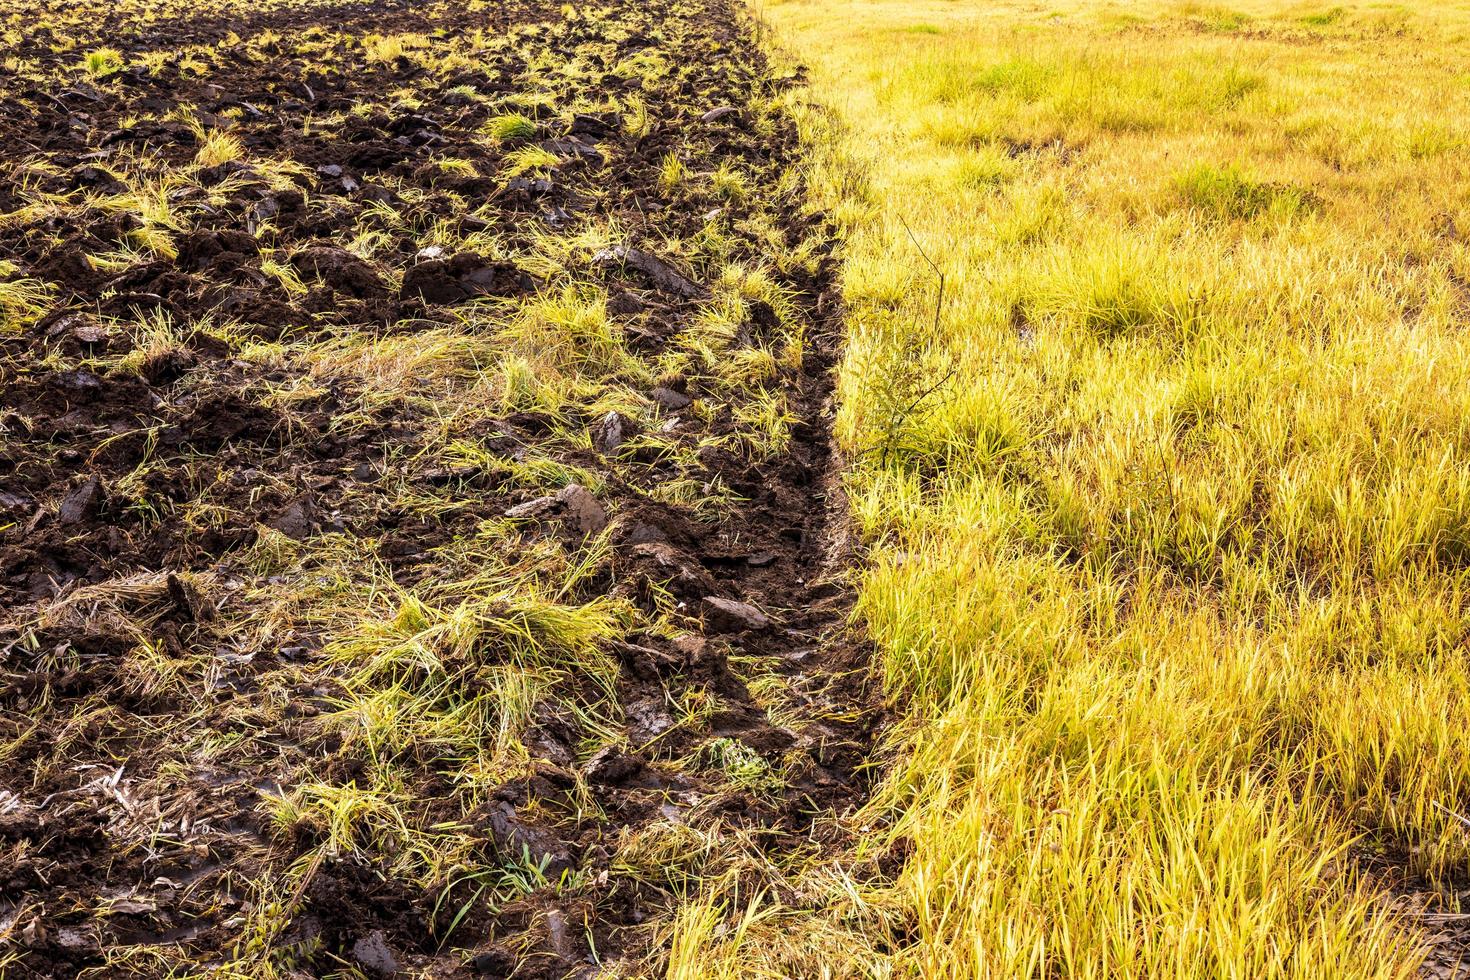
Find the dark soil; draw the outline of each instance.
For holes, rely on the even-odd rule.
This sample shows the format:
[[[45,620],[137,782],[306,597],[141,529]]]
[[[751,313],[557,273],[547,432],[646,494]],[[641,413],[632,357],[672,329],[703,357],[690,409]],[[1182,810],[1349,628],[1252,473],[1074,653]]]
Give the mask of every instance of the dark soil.
[[[1463,910],[1470,907],[1470,889],[1454,879],[1432,881],[1406,870],[1413,866],[1412,856],[1392,848],[1361,843],[1350,852],[1354,867],[1388,895],[1391,909],[1407,923],[1422,930],[1425,958],[1418,975],[1429,980],[1456,980],[1470,974],[1470,915]]]
[[[843,843],[840,820],[867,798],[869,756],[882,715],[844,575],[855,563],[830,429],[832,377],[842,334],[830,230],[803,207],[795,126],[777,111],[756,126],[753,111],[793,82],[773,76],[732,6],[723,0],[615,0],[604,13],[566,15],[553,0],[467,5],[376,1],[257,7],[204,6],[147,24],[128,5],[34,5],[0,111],[0,282],[45,284],[44,308],[0,320],[0,960],[25,977],[185,975],[228,963],[325,974],[539,977],[589,976],[608,963],[657,964],[654,924],[737,854],[810,855]],[[574,556],[609,525],[613,550],[576,597],[624,599],[648,617],[606,650],[617,659],[617,739],[601,738],[575,713],[542,713],[524,737],[526,765],[471,806],[452,791],[456,770],[427,752],[396,759],[429,817],[472,829],[470,865],[433,883],[403,880],[390,853],[326,853],[317,834],[272,826],[261,801],[311,779],[352,787],[376,761],[321,720],[340,693],[340,669],[321,653],[337,639],[313,609],[331,541],[367,543],[390,580],[406,589],[441,581],[445,549],[510,513],[528,550],[552,543]],[[761,385],[787,399],[791,440],[772,456],[739,451],[741,398],[697,373],[659,378],[640,418],[599,409],[509,410],[452,436],[486,446],[501,462],[444,462],[443,413],[475,380],[387,399],[362,377],[313,374],[310,352],[360,338],[405,339],[485,314],[497,323],[560,285],[526,256],[540,240],[611,222],[627,243],[574,255],[565,274],[605,289],[613,318],[638,356],[657,361],[710,299],[709,268],[681,257],[667,243],[696,241],[718,219],[740,263],[807,246],[815,260],[777,275],[805,332],[805,356]],[[555,108],[529,104],[537,135],[498,143],[482,138],[486,122],[552,64],[575,63]],[[702,851],[671,857],[663,877],[631,868],[627,844],[653,825],[689,827]],[[171,250],[149,252],[140,217],[116,200],[143,176],[164,188],[172,209]],[[531,457],[596,471],[602,487],[535,490],[502,477]],[[463,871],[521,861],[541,869],[543,884],[492,902]],[[659,182],[669,152],[695,175],[731,166],[746,175],[747,197]],[[103,42],[121,50],[131,66],[102,80],[79,74],[80,52]],[[204,133],[233,133],[245,155],[213,166],[195,164]],[[413,32],[424,39],[407,57],[370,58],[362,37]],[[731,779],[717,759],[733,751],[782,775],[759,785]],[[771,307],[755,301],[735,343],[754,346],[777,325]],[[681,478],[729,492],[713,509],[663,492]],[[513,173],[512,154],[539,145],[560,161],[542,172]],[[485,242],[484,251],[424,248],[425,228]],[[653,122],[641,132],[603,102],[637,96]],[[700,725],[675,723],[670,707],[695,697],[714,705]],[[778,724],[760,693],[774,678],[787,705]],[[259,555],[278,538],[295,550],[267,569]],[[352,242],[366,231],[379,243],[367,258]],[[265,610],[271,591],[305,597]],[[150,50],[172,53],[149,69],[136,60]],[[652,627],[669,608],[676,630]],[[54,54],[61,34],[82,46]]]

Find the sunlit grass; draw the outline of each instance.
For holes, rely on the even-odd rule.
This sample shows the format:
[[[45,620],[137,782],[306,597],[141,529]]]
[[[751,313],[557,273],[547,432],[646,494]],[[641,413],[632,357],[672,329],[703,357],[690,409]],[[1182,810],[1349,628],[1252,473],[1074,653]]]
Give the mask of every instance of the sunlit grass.
[[[121,52],[114,48],[108,47],[101,47],[88,52],[83,59],[82,68],[85,73],[98,80],[104,79],[120,72],[126,65],[125,59]]]
[[[1470,731],[1452,722],[1464,712],[1470,517],[1470,363],[1466,356],[1463,116],[1470,93],[1457,79],[1465,15],[1454,7],[1313,9],[1260,1],[1229,7],[1148,2],[1119,9],[1085,0],[1055,5],[860,2],[785,0],[757,11],[811,71],[811,95],[834,114],[797,106],[812,146],[811,186],[844,227],[849,339],[839,428],[853,460],[853,509],[873,550],[860,604],[903,719],[890,738],[901,758],[865,815],[854,862],[902,847],[898,876],[866,885],[822,867],[798,878],[825,913],[794,915],[770,899],[771,917],[725,937],[736,907],[693,906],[676,931],[674,973],[704,963],[706,976],[1412,976],[1422,955],[1418,926],[1389,911],[1393,873],[1446,881],[1464,875],[1470,844],[1457,815],[1470,812]]]
[[[528,139],[536,135],[537,129],[536,123],[528,117],[519,113],[513,113],[494,117],[487,122],[486,128],[489,133],[502,140],[521,139]]]
[[[15,334],[36,320],[44,313],[50,293],[45,284],[33,279],[18,277],[16,268],[8,262],[0,261],[0,334]]]

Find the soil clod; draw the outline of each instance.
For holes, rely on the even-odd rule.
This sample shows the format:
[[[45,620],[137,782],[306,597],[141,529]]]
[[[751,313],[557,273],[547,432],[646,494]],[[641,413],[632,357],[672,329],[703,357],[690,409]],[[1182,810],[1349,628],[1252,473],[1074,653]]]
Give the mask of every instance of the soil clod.
[[[57,514],[57,522],[63,526],[76,525],[96,516],[101,504],[102,496],[102,483],[100,477],[94,475],[85,480],[61,501]]]
[[[592,258],[593,264],[634,270],[643,274],[655,289],[679,298],[696,299],[708,295],[707,290],[680,272],[669,263],[641,249],[624,246],[616,246],[596,252]]]
[[[400,293],[401,298],[418,298],[428,303],[447,305],[462,303],[478,296],[516,296],[534,288],[528,277],[510,264],[488,262],[478,255],[466,253],[448,259],[423,261],[409,269],[405,275]]]
[[[764,613],[747,603],[726,599],[716,596],[707,596],[702,601],[702,611],[705,624],[708,629],[716,633],[735,633],[751,630],[759,630],[767,628],[770,624],[770,620]]]

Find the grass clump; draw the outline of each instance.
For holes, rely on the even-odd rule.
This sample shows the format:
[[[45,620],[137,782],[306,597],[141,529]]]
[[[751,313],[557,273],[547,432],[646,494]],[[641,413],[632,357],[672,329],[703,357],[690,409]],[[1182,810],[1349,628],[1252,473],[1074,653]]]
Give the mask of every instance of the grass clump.
[[[512,113],[495,116],[486,123],[486,130],[497,139],[506,140],[521,140],[534,138],[539,130],[535,121],[523,114]]]
[[[119,73],[126,67],[126,61],[123,55],[119,50],[109,47],[101,47],[88,52],[85,56],[82,63],[82,68],[85,73],[96,80],[103,80]]]
[[[597,374],[636,369],[624,345],[620,328],[608,313],[605,295],[598,291],[567,284],[560,292],[543,294],[520,308],[501,334],[511,349],[554,373]]]
[[[609,695],[617,667],[597,645],[619,635],[625,618],[617,604],[606,600],[571,606],[532,589],[507,596],[497,595],[461,599],[453,605],[428,604],[414,595],[405,596],[387,616],[334,647],[333,656],[357,667],[347,682],[346,716],[374,757],[390,756],[427,747],[487,774],[504,765],[519,752],[519,735],[530,723],[539,705],[561,689],[591,680]]]
[[[659,186],[666,192],[671,192],[677,189],[687,178],[687,169],[676,152],[670,152],[665,155],[660,166],[659,179]]]
[[[200,147],[196,154],[195,162],[202,168],[216,167],[222,164],[241,160],[245,154],[244,147],[239,138],[228,132],[212,128],[205,133]]]
[[[535,171],[549,171],[560,165],[561,159],[554,153],[540,146],[525,146],[506,154],[505,161],[507,165],[506,175],[512,177]]]
[[[1240,30],[1250,22],[1250,17],[1245,13],[1224,7],[1188,4],[1180,11],[1188,18],[1212,32],[1228,33]]]
[[[1345,8],[1337,6],[1322,11],[1304,15],[1299,18],[1300,22],[1306,25],[1316,27],[1326,27],[1338,23],[1343,20],[1347,12]]]
[[[0,260],[0,334],[18,334],[46,313],[51,290],[43,283],[33,279],[17,276],[15,266]]]
[[[1255,180],[1237,167],[1231,166],[1218,167],[1207,164],[1199,164],[1175,177],[1175,188],[1186,204],[1212,216],[1234,220],[1247,220],[1267,212],[1280,217],[1288,217],[1313,210],[1318,206],[1315,197],[1303,188]]]

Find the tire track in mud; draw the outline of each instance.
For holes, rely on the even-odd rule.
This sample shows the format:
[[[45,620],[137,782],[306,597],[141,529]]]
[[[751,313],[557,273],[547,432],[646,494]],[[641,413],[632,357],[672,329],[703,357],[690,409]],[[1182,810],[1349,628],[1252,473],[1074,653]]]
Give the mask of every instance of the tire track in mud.
[[[473,34],[488,24],[454,3],[422,4],[411,16],[448,27],[413,58],[366,60],[349,35],[399,20],[333,22],[343,73],[327,76],[281,43],[225,45],[207,81],[164,67],[145,84],[106,87],[81,122],[64,101],[25,95],[8,111],[45,139],[0,186],[8,221],[0,252],[22,278],[46,283],[52,307],[0,345],[6,374],[0,412],[13,462],[1,471],[0,585],[8,607],[0,638],[0,752],[23,769],[0,777],[0,942],[36,976],[163,975],[204,967],[322,974],[349,964],[367,975],[566,977],[657,968],[657,926],[704,882],[731,875],[768,887],[760,868],[842,844],[841,818],[867,799],[869,757],[883,714],[847,578],[856,562],[831,432],[833,383],[843,329],[830,228],[804,213],[796,127],[774,101],[783,91],[731,4],[660,0],[573,14],[522,3],[501,45]],[[518,343],[506,327],[591,283],[604,295],[619,370],[584,403],[469,410],[486,358]],[[618,609],[596,649],[519,674],[513,645],[484,631],[541,595],[513,590],[531,574],[555,577],[556,617]],[[323,350],[448,339],[478,353],[436,393],[390,398],[350,370],[321,375]],[[137,176],[180,182],[173,250],[119,270],[87,260],[138,231],[103,204]],[[486,705],[485,684],[512,675],[549,683],[518,722],[502,709],[492,719],[514,739],[482,775],[441,724]],[[245,163],[205,166],[193,130],[157,118],[191,105],[242,142]],[[501,101],[563,76],[564,90],[517,103],[537,132],[505,145],[480,139]],[[432,647],[437,666],[373,675],[383,637],[423,619],[401,646]],[[376,743],[360,706],[403,695],[421,725]],[[463,584],[503,558],[516,573],[493,602]],[[449,621],[480,629],[475,643],[433,648]],[[288,40],[316,15],[263,13]],[[441,50],[475,56],[447,75],[423,66]],[[353,254],[339,243],[367,228],[375,245]],[[160,341],[159,316],[197,326]],[[551,370],[582,364],[594,332]],[[425,245],[421,228],[448,229],[451,246]],[[583,246],[589,227],[616,241]],[[417,106],[383,94],[412,90]]]

